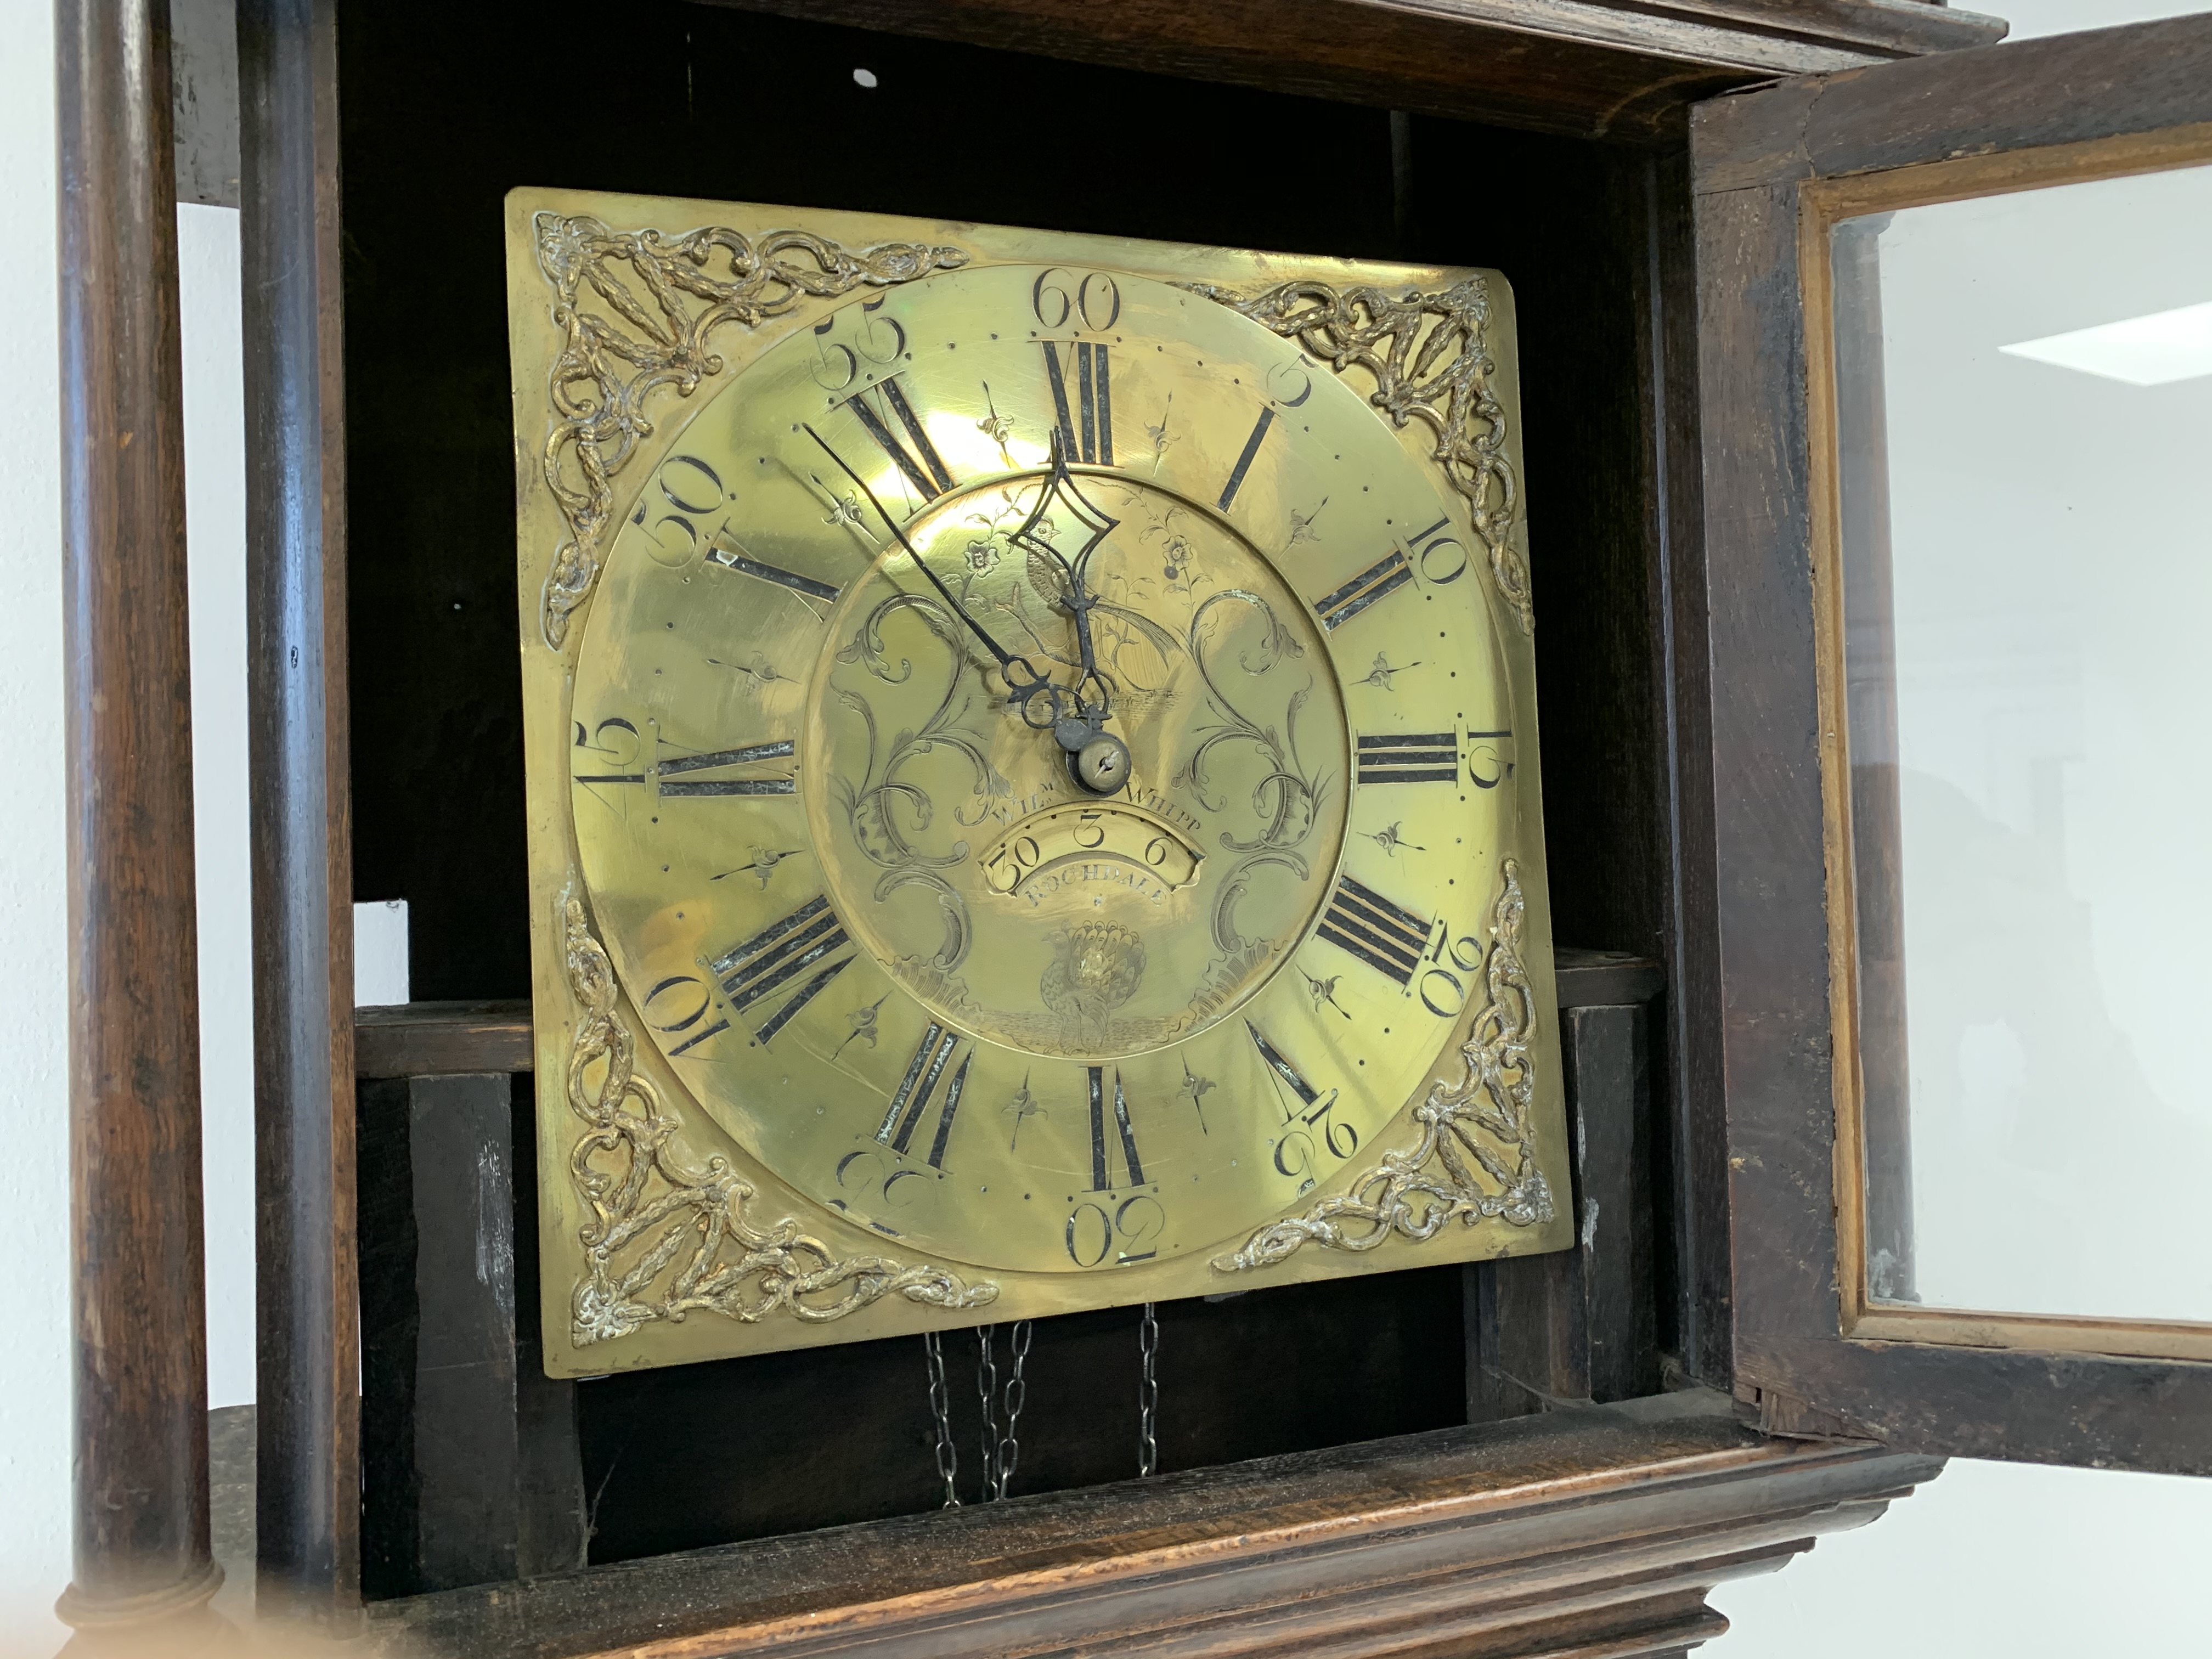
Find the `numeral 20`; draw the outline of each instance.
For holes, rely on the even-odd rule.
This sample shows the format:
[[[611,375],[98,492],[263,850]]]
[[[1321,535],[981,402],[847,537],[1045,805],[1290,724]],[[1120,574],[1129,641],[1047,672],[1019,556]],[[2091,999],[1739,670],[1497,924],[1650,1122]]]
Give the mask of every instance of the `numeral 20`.
[[[1158,1255],[1156,1241],[1164,1225],[1164,1210],[1157,1200],[1148,1195],[1139,1195],[1122,1200],[1110,1213],[1098,1203],[1087,1201],[1078,1206],[1069,1217],[1065,1230],[1066,1248],[1072,1261],[1079,1267],[1092,1267],[1103,1263],[1119,1237],[1123,1247],[1115,1255],[1115,1265],[1126,1265],[1152,1259]]]
[[[1422,1002],[1432,1014],[1441,1018],[1452,1018],[1465,1006],[1468,988],[1458,974],[1440,966],[1449,936],[1449,924],[1440,921],[1437,939],[1426,955],[1431,966],[1423,971],[1417,988]],[[1462,973],[1472,973],[1482,965],[1483,950],[1480,942],[1473,936],[1464,935],[1449,941],[1449,959]],[[1437,989],[1447,989],[1450,1006],[1440,1006],[1433,994]]]

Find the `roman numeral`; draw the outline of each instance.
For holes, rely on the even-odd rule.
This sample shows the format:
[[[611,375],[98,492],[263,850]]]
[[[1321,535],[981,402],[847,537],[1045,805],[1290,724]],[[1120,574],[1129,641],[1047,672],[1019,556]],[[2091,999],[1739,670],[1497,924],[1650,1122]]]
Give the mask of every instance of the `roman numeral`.
[[[1249,1019],[1246,1026],[1260,1054],[1270,1071],[1291,1089],[1311,1112],[1299,1115],[1310,1125],[1329,1109],[1340,1092],[1333,1088],[1324,1097]]]
[[[1355,761],[1358,782],[1362,785],[1457,781],[1458,760],[1454,733],[1447,733],[1362,735],[1357,738]]]
[[[1406,987],[1416,971],[1431,929],[1430,921],[1388,901],[1348,875],[1341,875],[1317,931],[1319,936]]]
[[[1312,602],[1325,629],[1333,630],[1413,580],[1413,570],[1403,550],[1395,550],[1327,595]]]
[[[1271,406],[1262,409],[1218,502],[1218,510],[1225,514],[1229,511],[1275,418],[1275,410]]]
[[[690,778],[687,775],[787,758],[794,754],[794,743],[789,739],[781,739],[714,752],[659,759],[652,770],[618,774],[574,775],[574,782],[588,785],[653,783],[659,798],[793,795],[797,793],[796,781],[789,777],[735,779]]]
[[[955,483],[908,402],[895,375],[870,389],[881,394],[887,409],[914,447],[911,453],[886,421],[868,401],[870,392],[863,392],[848,399],[843,406],[850,410],[926,501],[951,490]]]
[[[1088,1066],[1087,1074],[1093,1181],[1090,1191],[1112,1190],[1110,1146],[1107,1133],[1108,1121],[1103,1066]],[[1115,1070],[1111,1097],[1111,1116],[1118,1135],[1129,1187],[1142,1187],[1146,1182],[1120,1075]]]
[[[818,896],[706,964],[720,982],[732,1013],[739,1013],[805,976],[779,1009],[755,1031],[756,1039],[765,1046],[854,960],[848,934],[825,898]]]
[[[684,775],[748,765],[768,760],[790,758],[795,752],[792,739],[781,739],[719,751],[661,761],[658,768],[659,793],[663,798],[793,795],[797,793],[797,782],[793,778],[692,779]]]
[[[1041,342],[1062,442],[1062,453],[1066,459],[1109,466],[1114,465],[1108,347],[1102,343],[1079,341],[1072,345],[1079,422],[1071,417],[1070,392],[1054,342]]]
[[[934,1021],[929,1024],[892,1098],[875,1139],[902,1155],[908,1153],[911,1139],[961,1039],[961,1033]],[[974,1055],[972,1048],[948,1083],[927,1164],[941,1170],[946,1146]]]
[[[718,532],[704,554],[704,562],[779,586],[804,597],[835,603],[842,591],[839,587],[769,564],[747,555]]]

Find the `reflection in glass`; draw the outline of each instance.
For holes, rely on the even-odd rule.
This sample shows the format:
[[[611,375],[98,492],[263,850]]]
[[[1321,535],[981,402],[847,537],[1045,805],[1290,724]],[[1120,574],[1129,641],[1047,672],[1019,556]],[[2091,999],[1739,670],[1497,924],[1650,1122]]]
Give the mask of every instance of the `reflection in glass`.
[[[2021,1313],[2212,1321],[2212,355],[2202,322],[2212,303],[2212,168],[2198,167],[1848,219],[1833,231],[1838,449],[1870,1291],[1877,1299]]]

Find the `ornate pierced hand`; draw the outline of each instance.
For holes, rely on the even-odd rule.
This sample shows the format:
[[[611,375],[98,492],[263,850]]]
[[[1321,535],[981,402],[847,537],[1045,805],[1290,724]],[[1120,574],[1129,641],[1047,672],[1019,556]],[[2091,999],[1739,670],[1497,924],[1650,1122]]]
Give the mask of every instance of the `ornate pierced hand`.
[[[1109,683],[1097,666],[1091,617],[1096,601],[1085,583],[1093,553],[1120,521],[1090,502],[1076,487],[1067,466],[1060,434],[1055,428],[1051,438],[1052,472],[1034,508],[1010,540],[1033,558],[1047,560],[1064,586],[1060,602],[1074,619],[1079,658],[1079,677],[1072,691],[1053,687],[1015,694],[1025,721],[1039,730],[1049,728],[1066,756],[1075,781],[1089,792],[1103,795],[1118,793],[1129,781],[1130,757],[1125,744],[1102,728],[1111,714]],[[1048,539],[1049,511],[1057,501],[1090,534],[1072,562]]]

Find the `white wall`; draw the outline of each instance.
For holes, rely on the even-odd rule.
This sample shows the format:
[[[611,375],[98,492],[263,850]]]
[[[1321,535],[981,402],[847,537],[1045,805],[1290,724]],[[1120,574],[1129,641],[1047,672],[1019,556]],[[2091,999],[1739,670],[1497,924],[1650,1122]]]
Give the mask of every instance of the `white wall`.
[[[8,756],[8,781],[0,792],[0,1109],[7,1115],[0,1175],[0,1252],[13,1285],[0,1365],[0,1643],[49,1651],[65,1633],[50,1611],[69,1574],[69,1402],[64,796],[55,245],[56,203],[52,6],[47,0],[0,0],[0,221],[8,229],[0,266],[0,722]]]
[[[255,1382],[252,1007],[245,618],[243,398],[240,327],[239,213],[232,209],[185,204],[179,209],[194,726],[193,732],[204,1187],[206,1204],[210,1404],[213,1407],[252,1402]]]

